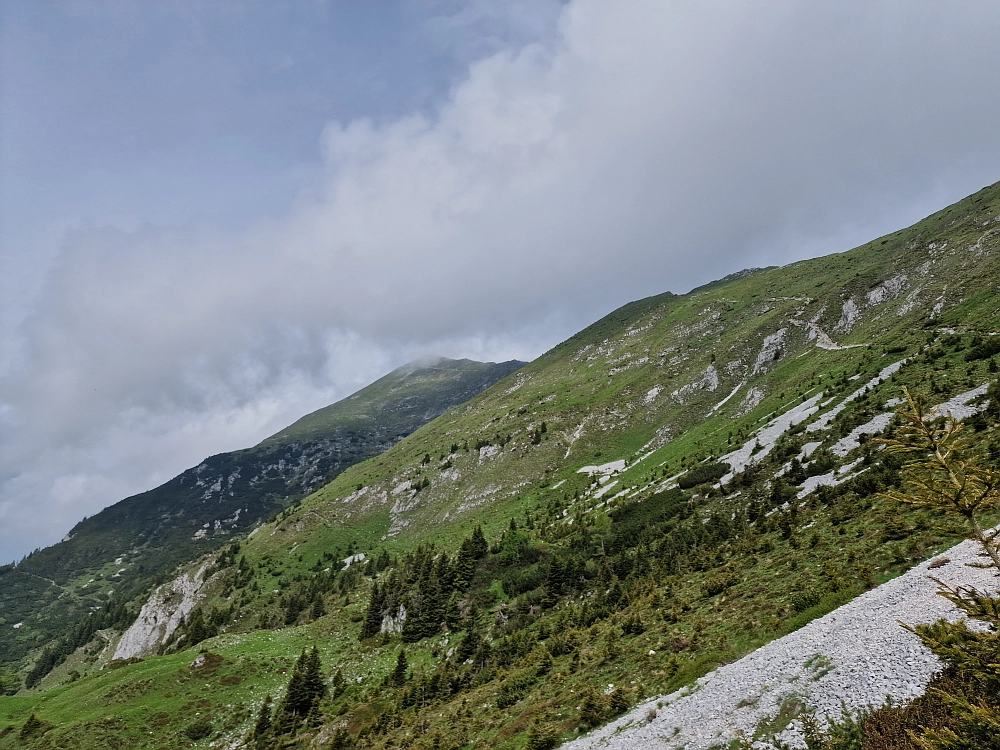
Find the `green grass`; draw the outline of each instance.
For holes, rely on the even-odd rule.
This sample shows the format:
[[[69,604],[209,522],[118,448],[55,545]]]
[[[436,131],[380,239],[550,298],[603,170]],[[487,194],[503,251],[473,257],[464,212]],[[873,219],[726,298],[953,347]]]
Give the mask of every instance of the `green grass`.
[[[249,584],[216,584],[203,608],[237,606],[227,634],[198,645],[222,656],[218,679],[200,682],[189,673],[197,648],[102,673],[93,662],[79,681],[58,687],[59,673],[36,695],[0,699],[0,724],[21,725],[32,710],[56,727],[45,737],[97,747],[118,735],[136,747],[172,746],[205,699],[221,737],[244,733],[265,692],[281,690],[287,667],[305,644],[319,643],[327,671],[342,668],[352,687],[325,708],[328,723],[344,721],[355,735],[400,701],[400,691],[380,687],[400,645],[356,640],[370,579],[351,580],[345,591],[326,592],[326,617],[274,630],[256,631],[262,613],[280,616],[281,599],[351,552],[403,556],[424,543],[452,553],[476,525],[496,542],[512,519],[534,519],[533,543],[541,556],[568,555],[588,562],[574,596],[527,617],[521,630],[540,643],[566,627],[580,631],[576,651],[556,656],[548,677],[534,681],[521,699],[501,710],[495,706],[503,680],[534,667],[528,652],[445,700],[403,710],[404,725],[376,736],[372,743],[521,748],[533,720],[552,724],[566,739],[577,732],[579,695],[592,686],[625,685],[633,699],[678,689],[717,666],[796,629],[954,542],[934,532],[926,513],[887,507],[865,477],[893,482],[894,470],[869,453],[870,472],[836,489],[813,494],[795,516],[774,504],[766,483],[806,441],[821,440],[824,448],[877,413],[905,384],[941,400],[994,377],[988,360],[965,362],[973,335],[998,328],[996,237],[983,242],[991,254],[978,257],[964,249],[983,234],[981,204],[1000,214],[1000,188],[995,186],[923,222],[848,252],[713,284],[686,295],[660,295],[616,311],[495,386],[423,427],[382,455],[354,466],[247,539],[241,550],[255,574]],[[655,550],[670,534],[706,519],[763,510],[746,530],[686,553],[679,564],[633,574],[606,573],[638,550],[607,553],[616,531],[615,510],[648,496],[662,480],[738,446],[770,418],[822,389],[824,398],[841,400],[885,366],[909,356],[901,372],[846,408],[827,433],[788,433],[773,450],[756,481],[723,493],[703,484],[686,495],[692,514],[665,524],[640,544]],[[861,302],[872,287],[903,271],[911,286],[899,297],[868,308],[850,333],[835,331],[845,294]],[[629,462],[604,502],[626,487],[635,491],[603,508],[587,491],[590,480],[577,469],[620,459]],[[475,591],[495,593],[479,624],[488,632],[502,608],[527,607],[539,592],[504,593],[500,566]],[[416,675],[438,670],[462,633],[453,633],[406,646]],[[628,595],[591,623],[581,624],[583,603],[600,600],[616,579]],[[782,357],[751,373],[762,340],[780,328],[787,329]],[[839,343],[867,346],[835,351],[818,349],[807,338],[808,328],[791,323],[815,319]],[[715,391],[681,388],[697,381],[713,361],[721,382]],[[645,632],[608,639],[633,615],[643,619]],[[756,408],[740,410],[743,396],[751,386],[764,392]],[[109,690],[146,690],[109,706]],[[943,294],[947,303],[938,319],[929,317],[930,306]],[[902,306],[915,288],[920,304],[907,313]],[[249,677],[234,685],[216,684],[239,671]],[[741,391],[722,407],[712,408],[746,379]],[[112,717],[125,723],[117,728],[94,724]],[[429,481],[416,495],[401,486]],[[171,717],[162,727],[152,723],[161,712]],[[531,439],[543,421],[547,429],[540,441]],[[997,443],[995,426],[980,437]]]

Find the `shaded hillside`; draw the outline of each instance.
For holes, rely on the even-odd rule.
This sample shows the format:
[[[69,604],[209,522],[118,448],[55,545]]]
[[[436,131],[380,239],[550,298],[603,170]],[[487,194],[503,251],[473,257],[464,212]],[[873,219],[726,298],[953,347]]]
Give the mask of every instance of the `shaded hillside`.
[[[432,421],[375,458],[353,466],[255,532],[183,571],[205,573],[186,624],[143,652],[144,661],[107,670],[119,636],[111,630],[76,652],[33,693],[0,700],[0,723],[22,728],[31,746],[100,747],[114,741],[152,748],[195,742],[238,747],[253,730],[270,693],[276,725],[260,731],[257,747],[547,748],[618,716],[644,697],[672,692],[704,674],[802,626],[951,545],[954,539],[935,529],[924,509],[890,507],[878,493],[899,483],[900,461],[877,450],[869,438],[893,428],[896,400],[906,385],[970,424],[981,446],[1000,457],[1000,413],[987,391],[999,373],[1000,185],[994,185],[912,226],[841,254],[735,276],[683,295],[665,294],[632,303],[612,313],[463,405]],[[282,709],[302,649],[316,644],[328,689],[303,718]],[[15,746],[13,729],[0,747]]]
[[[347,467],[381,453],[425,423],[470,398],[525,364],[516,360],[499,364],[443,359],[403,366],[349,397],[306,416],[252,448],[214,456],[153,490],[123,500],[76,525],[62,542],[32,554],[16,567],[6,566],[0,575],[0,617],[10,623],[25,623],[15,631],[0,627],[0,663],[20,658],[31,648],[46,641],[91,608],[106,601],[110,588],[126,598],[178,564],[211,550],[334,478]]]

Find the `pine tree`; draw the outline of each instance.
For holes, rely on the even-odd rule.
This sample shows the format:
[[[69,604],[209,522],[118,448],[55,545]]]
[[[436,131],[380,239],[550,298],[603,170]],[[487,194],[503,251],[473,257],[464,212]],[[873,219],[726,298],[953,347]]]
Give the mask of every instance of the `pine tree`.
[[[333,690],[332,691],[332,697],[335,699],[345,692],[347,688],[347,682],[343,675],[342,671],[339,667],[332,681]]]
[[[628,692],[624,689],[619,687],[614,689],[609,697],[608,706],[610,713],[614,716],[620,715],[628,710],[630,706],[630,702]]]
[[[445,602],[442,592],[442,586],[435,570],[427,580],[423,582],[423,589],[421,593],[422,604],[421,609],[421,632],[423,637],[432,637],[439,634],[441,630],[441,624],[445,617]]]
[[[464,591],[471,582],[475,569],[475,564],[477,560],[476,552],[472,539],[466,538],[462,543],[454,564],[452,568],[453,580],[453,585],[457,590]]]
[[[565,592],[567,581],[567,576],[565,567],[558,557],[554,557],[550,565],[546,583],[553,596],[559,597]]]
[[[397,663],[391,675],[391,682],[394,686],[401,687],[406,683],[408,666],[405,649],[401,649],[397,658]]]
[[[580,718],[582,723],[589,727],[595,727],[603,722],[605,715],[605,698],[592,687],[587,689],[584,693],[580,708],[581,714]]]
[[[472,533],[471,542],[472,551],[476,560],[482,559],[487,554],[489,547],[482,530],[481,526],[477,526]]]
[[[317,709],[320,701],[326,694],[326,686],[321,673],[321,663],[317,649],[313,647],[311,651],[303,650],[293,670],[286,692],[275,714],[274,727],[275,734],[292,734],[306,718]]]
[[[353,744],[349,733],[345,728],[340,728],[335,731],[330,739],[330,743],[328,747],[332,750],[347,750],[353,746]]]
[[[444,611],[444,620],[450,630],[458,628],[462,618],[459,604],[462,597],[457,592],[453,592],[446,603]]]
[[[326,614],[325,604],[321,593],[318,590],[314,595],[312,604],[311,613],[312,620],[318,619]]]
[[[904,467],[903,490],[883,493],[883,497],[898,502],[932,509],[944,515],[957,515],[963,520],[969,537],[979,543],[995,568],[1000,569],[1000,530],[988,531],[983,517],[1000,508],[1000,472],[985,465],[983,458],[961,434],[963,425],[949,417],[942,426],[936,422],[937,414],[925,414],[922,398],[913,396],[903,389],[910,410],[898,412],[907,422],[896,438],[876,441],[886,444],[889,452],[914,456]]]
[[[462,663],[474,656],[479,648],[482,640],[474,624],[472,624],[460,642],[456,651],[456,658],[459,663]]]
[[[384,602],[384,594],[376,581],[373,586],[368,607],[364,621],[362,625],[360,636],[361,640],[372,637],[380,632],[382,620],[382,614]]]
[[[256,750],[265,750],[270,743],[269,739],[271,735],[272,723],[271,709],[272,705],[272,698],[269,693],[265,698],[261,708],[251,736],[254,742],[254,746]]]
[[[322,698],[326,696],[327,691],[326,684],[322,676],[322,666],[320,657],[317,648],[314,646],[308,654],[306,660],[303,671],[303,680],[305,687],[305,692],[309,695],[309,699],[314,706],[318,704]]]
[[[545,725],[535,722],[529,728],[527,734],[527,746],[528,750],[551,750],[557,746],[559,742],[559,737],[555,730],[549,725]]]

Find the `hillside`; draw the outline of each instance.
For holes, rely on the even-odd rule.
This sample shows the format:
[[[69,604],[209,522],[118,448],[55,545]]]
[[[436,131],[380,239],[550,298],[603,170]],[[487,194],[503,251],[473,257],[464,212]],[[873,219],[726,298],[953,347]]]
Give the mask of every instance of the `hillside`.
[[[379,456],[353,466],[249,536],[187,566],[148,604],[123,642],[144,644],[121,659],[119,632],[108,628],[32,692],[0,700],[0,724],[13,727],[0,745],[96,747],[126,741],[135,747],[241,745],[272,694],[276,727],[260,733],[258,747],[548,747],[608,721],[645,697],[666,694],[816,619],[955,543],[922,510],[891,507],[877,493],[899,483],[899,461],[876,450],[868,438],[891,428],[902,385],[972,423],[978,440],[999,452],[997,417],[985,394],[997,371],[1000,268],[1000,183],[905,229],[841,254],[738,274],[683,295],[666,294],[625,305],[507,378],[424,426]],[[304,647],[317,647],[326,694],[307,706],[309,719],[289,712],[289,674]],[[177,615],[178,588],[188,590],[185,620],[161,639],[149,639],[154,623]],[[31,712],[48,725],[25,724]]]
[[[213,456],[157,488],[120,501],[76,525],[62,542],[30,555],[17,566],[0,567],[0,625],[0,667],[21,660],[28,651],[71,629],[83,615],[115,594],[116,601],[126,601],[179,564],[214,549],[331,480],[347,467],[383,452],[422,425],[487,388],[525,364],[515,361],[498,364],[460,360],[437,359],[403,366],[347,398],[304,417],[252,448]],[[9,626],[24,623],[15,631]]]

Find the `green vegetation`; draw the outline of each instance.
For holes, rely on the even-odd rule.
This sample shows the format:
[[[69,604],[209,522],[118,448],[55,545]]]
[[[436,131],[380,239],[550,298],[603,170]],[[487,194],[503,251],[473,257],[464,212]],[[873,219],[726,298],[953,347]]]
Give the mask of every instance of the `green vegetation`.
[[[0,619],[24,624],[16,632],[0,627],[0,666],[17,664],[34,648],[58,638],[46,648],[28,676],[29,688],[99,629],[126,625],[121,616],[91,615],[98,607],[103,611],[147,592],[177,565],[219,547],[272,514],[276,514],[349,467],[383,451],[436,416],[474,396],[524,364],[514,361],[498,364],[444,359],[400,368],[344,400],[310,414],[253,448],[214,456],[158,488],[126,499],[79,523],[61,543],[27,556],[18,566],[0,566]],[[113,590],[115,602],[106,602]]]
[[[946,665],[945,671],[934,679],[925,694],[907,706],[887,705],[857,719],[849,716],[825,729],[812,720],[806,724],[809,750],[997,750],[1000,746],[1000,668],[996,656],[1000,648],[1000,597],[962,588],[943,587],[940,592],[969,618],[984,624],[986,629],[971,629],[965,620],[954,623],[944,621],[910,628]],[[941,420],[927,413],[922,398],[906,394],[909,410],[902,413],[906,425],[891,439],[881,441],[894,453],[910,457],[904,468],[902,489],[883,495],[889,500],[934,510],[937,524],[948,525],[950,515],[959,517],[968,536],[980,544],[989,566],[1000,572],[996,541],[1000,533],[984,531],[988,511],[995,511],[999,499],[1000,473],[988,466],[981,445],[960,434],[964,425],[949,418]]]
[[[683,295],[663,295],[628,304],[379,455],[349,468],[246,538],[187,564],[187,571],[210,565],[200,604],[159,653],[125,665],[109,661],[116,633],[102,629],[32,689],[0,699],[0,747],[172,747],[247,740],[262,747],[548,748],[623,712],[641,698],[681,688],[700,675],[806,623],[951,544],[961,534],[938,525],[934,508],[896,502],[896,492],[910,492],[901,475],[905,456],[887,451],[856,429],[885,413],[903,385],[942,401],[996,379],[995,360],[978,354],[998,325],[996,233],[984,226],[1000,213],[1000,186],[994,186],[916,225],[847,253],[739,275]],[[1000,457],[999,412],[991,408],[970,419],[966,435],[992,461]],[[313,692],[308,706],[289,695],[313,654],[326,691]],[[13,628],[4,631],[36,657],[56,638]],[[772,421],[806,404],[812,410],[782,432]],[[815,327],[843,348],[818,348]],[[24,597],[46,593],[22,576]],[[722,460],[742,446],[753,461]],[[906,359],[896,374],[879,381],[883,368]],[[846,297],[853,299],[861,317],[848,321]],[[110,588],[116,567],[99,573]],[[780,723],[800,710],[790,704]]]

